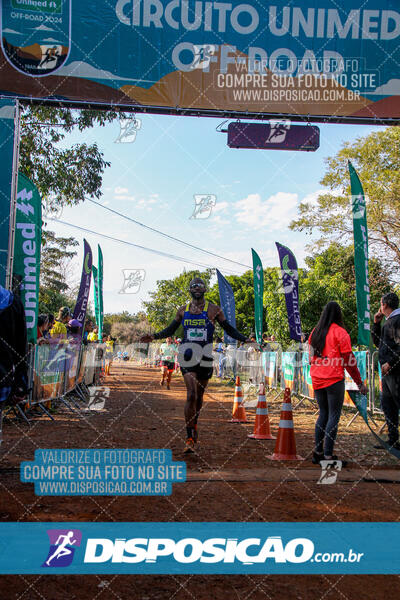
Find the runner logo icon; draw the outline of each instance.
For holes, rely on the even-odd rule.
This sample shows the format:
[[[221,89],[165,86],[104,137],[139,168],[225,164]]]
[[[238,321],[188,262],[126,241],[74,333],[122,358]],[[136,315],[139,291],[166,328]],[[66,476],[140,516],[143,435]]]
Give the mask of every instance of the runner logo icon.
[[[193,212],[189,219],[206,219],[210,217],[212,211],[216,204],[216,195],[212,194],[195,194],[194,197],[195,204]]]
[[[42,565],[42,567],[66,567],[70,566],[74,558],[75,548],[81,546],[82,534],[81,530],[67,529],[53,529],[47,530],[48,538],[49,536],[50,547],[45,561]]]

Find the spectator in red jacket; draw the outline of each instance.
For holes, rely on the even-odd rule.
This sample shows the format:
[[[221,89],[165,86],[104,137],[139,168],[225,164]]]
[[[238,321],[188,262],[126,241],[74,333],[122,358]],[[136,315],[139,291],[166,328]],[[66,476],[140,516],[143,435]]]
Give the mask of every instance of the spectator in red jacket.
[[[315,395],[319,408],[319,414],[315,429],[315,446],[312,462],[317,465],[321,460],[338,460],[333,454],[333,450],[345,394],[345,368],[357,385],[362,394],[367,394],[367,389],[362,381],[355,357],[352,351],[350,336],[344,328],[341,308],[338,303],[331,301],[324,307],[319,322],[310,335],[309,340],[310,363],[311,367],[310,371]]]

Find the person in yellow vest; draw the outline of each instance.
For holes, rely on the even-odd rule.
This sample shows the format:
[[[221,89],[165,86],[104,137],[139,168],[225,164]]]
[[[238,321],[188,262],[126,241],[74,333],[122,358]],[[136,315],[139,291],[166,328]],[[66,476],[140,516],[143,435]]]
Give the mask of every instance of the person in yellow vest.
[[[113,359],[114,345],[114,339],[110,336],[112,335],[108,335],[105,343],[106,345],[106,353],[105,357],[106,361],[105,368],[105,374],[108,375],[110,374],[110,368],[112,364]]]
[[[68,323],[71,317],[70,309],[66,306],[60,308],[58,315],[54,322],[53,326],[50,331],[50,336],[53,341],[60,341],[67,340],[67,330],[66,323]]]
[[[89,342],[97,342],[98,340],[98,328],[96,327],[89,333],[87,338]]]

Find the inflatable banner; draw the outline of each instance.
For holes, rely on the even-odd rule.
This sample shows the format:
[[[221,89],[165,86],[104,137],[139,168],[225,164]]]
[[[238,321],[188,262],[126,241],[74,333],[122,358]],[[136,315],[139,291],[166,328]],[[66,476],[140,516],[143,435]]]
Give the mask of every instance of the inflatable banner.
[[[335,121],[346,119],[382,120],[399,117],[400,7],[392,0],[367,0],[354,6],[343,0],[329,0],[268,3],[234,0],[228,3],[198,0],[87,0],[83,2],[68,0],[1,0],[1,75],[0,93],[11,97],[61,100],[65,103],[101,104],[110,107],[120,105],[161,112],[193,114],[247,114],[325,116]]]
[[[92,266],[92,253],[91,248],[87,241],[84,238],[84,257],[82,269],[81,281],[77,300],[73,314],[73,319],[77,319],[82,325],[82,335],[88,303],[91,280]]]
[[[18,173],[18,189],[16,207],[16,212],[13,271],[14,277],[20,284],[19,290],[25,311],[27,330],[27,338],[29,343],[35,344],[37,339],[37,328],[39,301],[40,269],[42,222],[41,198],[35,185],[23,174]]]
[[[94,296],[94,308],[96,325],[99,330],[100,315],[99,298],[99,291],[98,270],[93,264],[92,266],[92,271],[94,286],[93,292]]]
[[[253,272],[254,294],[255,320],[255,332],[257,343],[262,344],[263,325],[264,323],[263,306],[264,280],[264,276],[262,264],[259,255],[252,248]]]
[[[103,304],[103,256],[102,251],[100,245],[98,245],[98,270],[97,274],[98,284],[98,309],[99,319],[98,326],[99,330],[98,335],[99,342],[103,341],[103,319],[104,315]]]
[[[218,269],[216,269],[221,307],[228,322],[234,327],[236,327],[235,303],[234,294],[231,286],[224,276],[222,275]],[[224,340],[225,344],[231,344],[236,346],[236,340],[228,335],[225,331],[224,333]]]
[[[277,242],[275,242],[278,251],[281,268],[282,284],[283,288],[282,290],[285,295],[285,298],[290,336],[291,340],[302,341],[302,334],[300,314],[299,303],[299,278],[296,258],[290,249]]]
[[[2,167],[0,170],[0,284],[5,288],[6,282],[7,260],[8,255],[10,207],[12,180],[13,155],[14,137],[14,123],[15,101],[6,99],[0,99],[0,133],[1,145]]]
[[[362,185],[355,169],[349,160],[348,166],[350,175],[353,219],[354,249],[354,257],[356,284],[357,310],[358,320],[358,344],[362,345],[369,346],[370,342],[370,295],[369,276],[368,253],[368,234],[366,208],[366,203]]]

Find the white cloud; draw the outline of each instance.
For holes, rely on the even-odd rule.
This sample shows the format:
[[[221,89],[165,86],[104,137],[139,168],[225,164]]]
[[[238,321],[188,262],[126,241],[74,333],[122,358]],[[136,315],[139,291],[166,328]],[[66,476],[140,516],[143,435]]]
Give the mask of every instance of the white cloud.
[[[217,216],[214,216],[210,219],[213,224],[216,224],[220,226],[227,225],[231,222],[227,219],[222,218],[220,215],[215,215]]]
[[[46,42],[49,42],[59,44],[60,44],[62,43],[58,41],[53,38],[47,38],[42,41]]]
[[[148,197],[144,197],[140,198],[136,204],[139,207],[145,207],[149,209],[149,205],[156,204],[157,202],[158,194],[153,194]]]
[[[129,78],[125,78],[115,75],[108,71],[102,70],[104,69],[99,69],[87,63],[80,61],[74,61],[67,65],[62,66],[58,71],[58,75],[96,79],[120,80],[125,81],[133,81]]]
[[[309,204],[313,207],[318,207],[318,198],[320,195],[329,194],[335,197],[343,196],[343,192],[339,189],[329,190],[331,189],[323,188],[325,189],[320,189],[305,196],[301,201],[301,202],[305,204]]]
[[[301,202],[305,204],[309,204],[312,206],[318,206],[318,197],[323,194],[327,193],[327,189],[320,189],[305,196],[301,201]]]
[[[7,119],[14,119],[14,106],[10,105],[8,106],[4,106],[1,108],[0,109],[0,118]]]
[[[22,33],[9,28],[5,28],[7,29],[3,29],[3,33],[7,33],[17,35],[22,35]]]
[[[243,273],[246,269],[246,265],[251,269],[251,250],[250,249],[246,250],[239,250],[224,252],[221,253],[224,257],[240,263],[245,266],[237,266],[238,270],[239,271],[243,270]],[[226,268],[231,269],[235,269],[234,265],[226,263]],[[222,273],[224,269],[220,269]]]
[[[115,200],[125,200],[133,202],[135,201],[135,198],[136,197],[125,194],[114,195]]]
[[[117,187],[114,189],[114,193],[118,195],[124,194],[128,194],[129,190],[127,189],[129,188]]]
[[[389,81],[375,89],[373,92],[368,92],[368,95],[400,95],[400,79],[390,79]]]
[[[262,202],[260,194],[250,194],[244,199],[235,202],[234,207],[236,210],[235,217],[238,223],[242,223],[253,229],[257,230],[263,228],[272,231],[286,228],[292,219],[296,216],[298,199],[298,193],[291,193],[280,192],[271,196],[266,200]]]
[[[74,61],[67,65],[63,65],[57,72],[58,75],[92,79],[101,79],[119,81],[136,82],[157,83],[152,80],[125,78],[114,74],[109,71],[97,68],[89,64],[82,61]]]
[[[48,27],[43,24],[41,24],[41,25],[33,29],[36,31],[56,31],[53,29]]]
[[[223,239],[224,237],[224,231],[221,229],[214,228],[209,230],[209,234],[212,235],[213,239]]]
[[[213,212],[226,212],[226,210],[229,205],[229,203],[227,202],[217,202],[215,206],[213,208]]]

